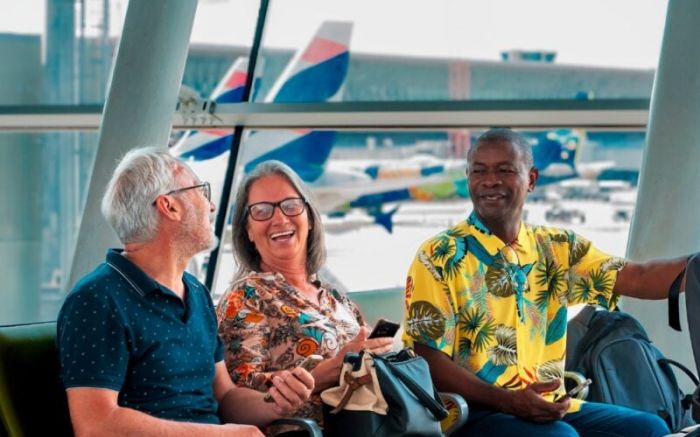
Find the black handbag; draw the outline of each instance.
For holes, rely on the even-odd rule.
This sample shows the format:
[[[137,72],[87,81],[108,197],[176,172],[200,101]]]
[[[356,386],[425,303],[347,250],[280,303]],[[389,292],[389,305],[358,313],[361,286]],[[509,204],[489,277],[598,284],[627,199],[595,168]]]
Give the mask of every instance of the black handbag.
[[[324,434],[335,437],[355,436],[442,436],[440,421],[449,415],[432,383],[427,362],[423,358],[418,356],[409,347],[398,352],[377,355],[366,352],[345,354],[339,386],[327,390],[322,393],[324,421]]]

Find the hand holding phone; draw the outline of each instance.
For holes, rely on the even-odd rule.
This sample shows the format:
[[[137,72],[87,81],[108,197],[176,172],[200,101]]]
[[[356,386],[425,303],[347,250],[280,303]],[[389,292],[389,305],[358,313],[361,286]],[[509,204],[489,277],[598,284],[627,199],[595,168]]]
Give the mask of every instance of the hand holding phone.
[[[385,319],[379,319],[377,323],[367,338],[369,339],[385,337],[394,337],[398,331],[400,326],[399,324]]]
[[[319,355],[312,354],[304,358],[296,367],[300,367],[309,372],[311,372],[320,362],[324,360],[323,356]],[[268,391],[263,398],[264,402],[270,403],[275,401],[274,400]],[[272,379],[272,374],[265,382],[268,389],[273,386]]]
[[[554,402],[561,402],[569,398],[575,397],[577,395],[583,390],[591,384],[592,384],[592,380],[589,378],[584,381],[573,388],[563,395],[558,395],[554,400]]]
[[[309,372],[311,372],[320,362],[324,360],[323,356],[317,355],[312,354],[304,358],[303,361],[296,367],[300,367]]]

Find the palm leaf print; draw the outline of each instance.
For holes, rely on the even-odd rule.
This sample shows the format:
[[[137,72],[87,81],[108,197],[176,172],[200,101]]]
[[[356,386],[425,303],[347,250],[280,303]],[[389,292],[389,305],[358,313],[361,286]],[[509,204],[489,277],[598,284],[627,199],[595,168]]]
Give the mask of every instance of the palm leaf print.
[[[552,234],[551,236],[551,240],[558,243],[567,243],[569,240],[566,234],[561,233],[559,234]]]
[[[489,293],[490,293],[498,297],[504,298],[515,294],[515,290],[510,280],[510,276],[507,271],[502,260],[495,260],[492,265],[489,266],[485,277]]]
[[[458,350],[459,356],[461,360],[466,360],[470,354],[471,350],[471,341],[468,339],[462,337],[460,340]]]
[[[445,233],[448,237],[455,238],[463,238],[466,234],[466,232],[460,229],[452,228],[453,229],[448,229]]]
[[[553,238],[550,238],[549,236],[537,233],[535,237],[538,243],[539,254],[540,262],[544,262],[544,260],[554,260],[556,259],[552,245]]]
[[[441,268],[434,266],[428,256],[423,250],[418,253],[418,259],[426,268],[431,274],[433,278],[439,281],[443,281],[442,280]]]
[[[488,344],[492,342],[494,334],[496,328],[494,320],[489,317],[485,323],[477,333],[474,339],[474,346],[476,350],[481,350],[485,349]]]
[[[466,240],[463,238],[453,239],[454,243],[454,251],[453,255],[447,258],[444,264],[444,268],[443,272],[446,278],[450,278],[455,276],[460,269],[462,262],[465,258],[466,254]]]
[[[483,351],[491,341],[494,335],[495,327],[493,319],[488,316],[487,313],[476,306],[460,313],[459,320],[459,330],[465,335],[474,340],[471,343],[476,351]]]
[[[606,272],[612,270],[616,271],[620,271],[627,263],[624,259],[617,257],[611,257],[609,260],[604,262],[601,266],[601,270]]]
[[[609,293],[613,285],[611,278],[608,275],[606,271],[596,269],[590,272],[590,278],[594,289],[601,293]]]
[[[576,266],[583,257],[589,250],[591,245],[590,241],[575,236],[572,232],[570,235],[571,239],[570,243],[569,260],[569,266]]]
[[[590,302],[592,298],[596,293],[591,281],[586,277],[579,277],[576,281],[572,291],[573,291],[573,299],[570,301],[582,303],[586,302]]]
[[[541,311],[546,310],[549,300],[555,300],[561,292],[564,285],[564,270],[551,259],[545,259],[544,262],[537,262],[536,283],[545,288],[538,292],[535,302]]]
[[[445,332],[446,321],[440,310],[432,304],[426,301],[418,301],[412,303],[408,312],[407,325],[406,329],[408,334],[415,339],[423,339],[427,338],[435,340],[443,336]]]
[[[452,252],[450,244],[450,238],[442,234],[438,239],[437,243],[434,246],[432,254],[430,259],[440,261],[451,254]]]
[[[556,379],[562,379],[564,375],[564,363],[560,360],[552,360],[541,364],[537,368],[537,377],[539,381],[550,381]]]
[[[504,365],[509,366],[517,363],[516,332],[514,328],[499,324],[495,330],[495,336],[496,344],[488,350],[489,361],[498,366]]]

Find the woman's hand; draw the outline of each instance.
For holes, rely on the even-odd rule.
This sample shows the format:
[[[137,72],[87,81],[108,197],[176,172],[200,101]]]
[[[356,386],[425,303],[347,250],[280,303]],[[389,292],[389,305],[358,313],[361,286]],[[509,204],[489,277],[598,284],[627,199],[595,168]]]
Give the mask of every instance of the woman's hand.
[[[270,402],[274,402],[273,407],[274,412],[281,416],[290,416],[306,402],[311,394],[314,387],[314,378],[309,372],[302,368],[298,367],[288,371],[283,371],[277,372],[272,376],[271,381],[272,386],[268,392],[270,397],[266,397]]]
[[[362,326],[356,336],[342,347],[334,357],[323,361],[316,366],[312,372],[315,382],[314,394],[331,387],[338,385],[343,362],[346,353],[351,352],[358,353],[363,350],[367,350],[371,352],[380,354],[391,351],[394,339],[390,337],[367,339],[370,331],[366,326]]]
[[[385,353],[391,351],[394,341],[393,337],[384,337],[369,339],[367,338],[371,332],[366,325],[361,327],[357,335],[340,350],[336,356],[342,361],[346,353],[351,352],[358,353],[363,350],[378,354]]]

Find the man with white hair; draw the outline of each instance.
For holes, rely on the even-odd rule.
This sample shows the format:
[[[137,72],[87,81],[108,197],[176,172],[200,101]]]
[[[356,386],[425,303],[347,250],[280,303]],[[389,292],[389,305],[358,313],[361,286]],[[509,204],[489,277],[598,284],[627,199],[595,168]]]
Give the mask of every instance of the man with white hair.
[[[102,212],[124,245],[124,249],[110,249],[104,262],[78,282],[66,299],[59,315],[57,339],[61,363],[61,378],[66,388],[71,418],[76,435],[246,435],[262,435],[256,426],[265,426],[274,420],[291,414],[307,400],[314,386],[313,377],[301,367],[281,373],[272,379],[268,397],[259,392],[234,386],[223,362],[223,345],[217,334],[217,323],[209,291],[184,269],[194,254],[212,248],[216,243],[212,225],[214,209],[209,183],[200,181],[185,164],[162,150],[147,148],[130,151],[116,168],[102,201]]]

